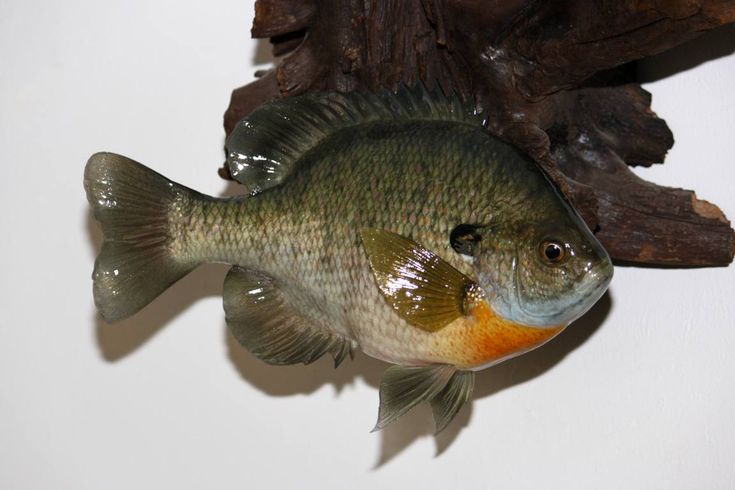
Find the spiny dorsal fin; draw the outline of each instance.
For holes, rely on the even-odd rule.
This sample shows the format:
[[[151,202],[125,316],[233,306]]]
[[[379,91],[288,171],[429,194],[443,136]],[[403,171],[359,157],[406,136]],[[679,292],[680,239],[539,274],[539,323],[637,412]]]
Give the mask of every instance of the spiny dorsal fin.
[[[386,302],[408,323],[428,332],[436,332],[463,314],[463,305],[466,294],[473,282],[466,276],[454,268],[440,257],[409,239],[397,234],[383,230],[365,229],[362,233],[362,239],[374,276]]]
[[[452,421],[463,405],[470,400],[474,387],[475,371],[458,371],[452,377],[445,387],[436,397],[431,400],[431,404],[436,427],[436,433],[440,432],[446,428],[448,424]]]
[[[226,276],[223,297],[227,323],[234,337],[255,356],[268,363],[282,365],[300,363],[308,364],[315,361],[328,352],[333,356],[336,368],[348,355],[352,356],[353,343],[349,340],[313,324],[289,301],[287,296],[277,285],[274,279],[262,273],[234,266]]]
[[[412,89],[402,86],[396,93],[384,92],[380,94],[360,93],[336,93],[310,94],[268,102],[240,121],[226,141],[227,165],[231,175],[237,181],[247,186],[250,193],[256,193],[279,184],[293,172],[302,156],[331,135],[343,129],[381,120],[406,121],[430,120],[463,122],[480,126],[482,121],[473,108],[455,96],[445,96],[438,87],[430,91],[418,82]]]
[[[408,367],[395,365],[388,368],[383,375],[380,386],[380,400],[378,420],[372,431],[381,430],[420,403],[431,400],[441,392],[455,373],[456,369],[448,365],[435,365],[423,367]]]

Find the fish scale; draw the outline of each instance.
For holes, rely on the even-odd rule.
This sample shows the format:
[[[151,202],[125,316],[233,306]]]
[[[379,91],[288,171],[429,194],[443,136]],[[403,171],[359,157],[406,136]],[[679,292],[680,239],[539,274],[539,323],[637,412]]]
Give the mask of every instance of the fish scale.
[[[472,269],[450,246],[449,233],[456,224],[464,222],[488,222],[494,214],[514,215],[512,210],[502,209],[494,180],[505,174],[494,167],[507,166],[500,159],[517,155],[495,147],[479,127],[433,122],[374,124],[370,131],[347,130],[331,138],[297,164],[299,170],[284,184],[249,198],[194,200],[182,215],[187,224],[178,228],[189,248],[180,252],[192,262],[222,261],[258,270],[273,277],[302,303],[295,305],[316,324],[357,342],[362,350],[374,357],[396,363],[424,364],[447,361],[431,352],[432,335],[409,325],[388,306],[377,289],[360,242],[359,231],[364,228],[386,229],[411,238],[424,245],[470,277],[475,277]],[[521,164],[517,166],[518,182],[540,177]],[[524,190],[505,185],[504,193],[524,194]],[[467,201],[468,181],[473,183],[474,199]],[[323,267],[324,263],[340,264],[336,267]]]

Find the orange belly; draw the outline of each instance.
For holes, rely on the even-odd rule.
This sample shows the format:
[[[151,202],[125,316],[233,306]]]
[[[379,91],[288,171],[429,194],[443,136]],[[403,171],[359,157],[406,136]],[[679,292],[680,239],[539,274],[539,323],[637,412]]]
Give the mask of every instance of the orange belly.
[[[467,315],[459,318],[435,334],[432,347],[433,354],[451,364],[463,369],[478,369],[489,366],[536,348],[549,340],[563,330],[565,326],[560,326],[541,328],[522,325],[504,319],[496,315],[485,301],[479,301],[470,308]]]

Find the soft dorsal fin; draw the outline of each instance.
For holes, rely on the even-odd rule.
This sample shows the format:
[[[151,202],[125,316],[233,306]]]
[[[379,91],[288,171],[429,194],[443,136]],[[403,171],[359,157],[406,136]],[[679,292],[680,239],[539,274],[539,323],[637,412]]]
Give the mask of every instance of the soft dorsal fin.
[[[461,273],[440,257],[407,238],[385,230],[365,229],[362,233],[362,239],[374,276],[386,302],[408,323],[429,332],[435,332],[464,314],[464,303],[466,295],[473,283],[470,278]]]
[[[481,118],[471,106],[463,102],[456,96],[445,96],[438,87],[430,91],[418,82],[412,89],[403,86],[396,92],[384,92],[379,94],[361,93],[336,93],[310,94],[268,102],[240,121],[226,141],[227,165],[231,175],[235,180],[247,186],[250,193],[256,193],[279,184],[293,172],[302,156],[331,135],[343,129],[381,120],[408,121],[431,120],[464,122],[478,126],[482,124]]]

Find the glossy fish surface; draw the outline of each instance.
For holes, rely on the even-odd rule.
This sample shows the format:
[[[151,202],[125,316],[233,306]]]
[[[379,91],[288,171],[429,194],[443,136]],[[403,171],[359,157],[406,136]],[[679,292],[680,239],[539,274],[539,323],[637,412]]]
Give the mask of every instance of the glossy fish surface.
[[[431,402],[439,431],[445,427],[471,395],[475,371],[542,345],[590,308],[605,291],[613,274],[609,255],[536,165],[513,148],[486,133],[480,117],[457,99],[417,87],[396,93],[310,95],[268,103],[240,122],[226,143],[231,176],[246,186],[248,195],[225,199],[206,196],[179,185],[125,157],[105,152],[91,156],[85,171],[85,186],[91,207],[106,236],[93,274],[95,301],[102,316],[110,322],[137,312],[178,279],[203,262],[222,262],[234,265],[224,282],[224,305],[229,328],[241,344],[256,356],[272,364],[310,363],[329,352],[338,364],[355,349],[396,365],[387,370],[380,389],[379,429],[422,401]]]

